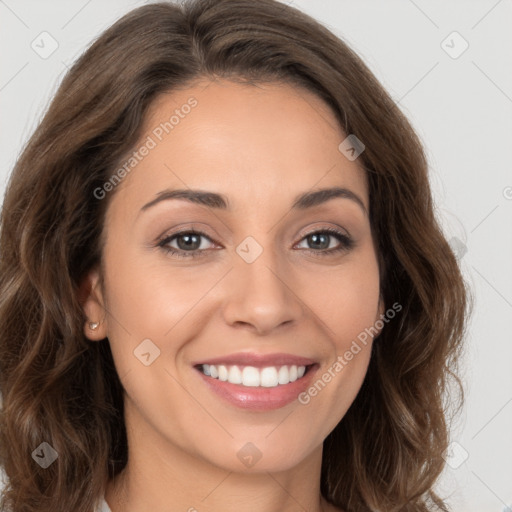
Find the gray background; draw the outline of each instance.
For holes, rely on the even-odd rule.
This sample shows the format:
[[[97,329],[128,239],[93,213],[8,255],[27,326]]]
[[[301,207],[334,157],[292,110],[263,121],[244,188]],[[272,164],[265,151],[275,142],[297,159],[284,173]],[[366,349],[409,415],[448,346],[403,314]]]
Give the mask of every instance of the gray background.
[[[399,0],[383,2],[376,0],[285,0],[316,18],[349,43],[364,59],[415,126],[427,150],[437,211],[447,236],[458,249],[464,274],[475,295],[475,309],[469,328],[463,378],[466,388],[467,404],[452,432],[453,450],[446,456],[449,462],[439,484],[439,492],[448,497],[454,512],[503,512],[512,502],[512,341],[509,324],[512,317],[512,66],[512,0],[455,1]],[[7,177],[25,141],[35,128],[67,68],[94,38],[127,11],[146,2],[111,0],[51,0],[0,0],[0,45],[3,65],[0,70],[0,95],[1,127],[0,148],[2,195]],[[59,45],[52,54],[40,56],[31,45],[41,53],[51,49],[52,39]]]

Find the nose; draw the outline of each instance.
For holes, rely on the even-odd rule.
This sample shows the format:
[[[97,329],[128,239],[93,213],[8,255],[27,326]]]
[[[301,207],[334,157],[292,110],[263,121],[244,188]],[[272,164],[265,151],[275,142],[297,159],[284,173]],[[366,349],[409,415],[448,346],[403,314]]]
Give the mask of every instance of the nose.
[[[223,311],[225,321],[231,326],[239,328],[244,327],[251,330],[260,335],[265,335],[286,324],[295,324],[301,319],[304,312],[303,302],[299,296],[298,291],[293,289],[292,274],[284,268],[284,263],[278,267],[277,260],[270,250],[264,250],[260,256],[252,263],[248,263],[239,257],[235,255],[234,268],[230,273],[229,280],[226,284],[226,298]]]

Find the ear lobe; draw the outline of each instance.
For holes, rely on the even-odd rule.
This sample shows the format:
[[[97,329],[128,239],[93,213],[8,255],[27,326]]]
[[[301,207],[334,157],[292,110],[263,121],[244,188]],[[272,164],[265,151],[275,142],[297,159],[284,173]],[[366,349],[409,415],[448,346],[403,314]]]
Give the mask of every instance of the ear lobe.
[[[377,314],[374,325],[377,330],[378,328],[378,334],[373,338],[375,339],[379,337],[385,324],[385,323],[382,319],[385,315],[385,306],[384,301],[382,296],[379,297],[379,302]]]
[[[99,271],[97,268],[94,268],[84,277],[80,284],[78,292],[78,298],[86,317],[86,321],[84,327],[84,333],[86,337],[92,341],[99,341],[107,337],[107,323],[104,305],[104,300]]]
[[[384,300],[382,296],[381,295],[379,301],[378,316],[379,314],[378,318],[380,319],[382,315],[386,314],[385,313],[385,307]]]

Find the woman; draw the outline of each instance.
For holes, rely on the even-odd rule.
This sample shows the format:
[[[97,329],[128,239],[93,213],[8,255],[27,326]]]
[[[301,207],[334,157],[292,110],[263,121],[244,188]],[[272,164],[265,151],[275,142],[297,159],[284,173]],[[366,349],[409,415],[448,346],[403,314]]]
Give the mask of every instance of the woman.
[[[179,6],[163,2],[135,9],[107,30],[79,59],[67,74],[41,123],[16,163],[3,203],[0,245],[0,387],[3,399],[0,441],[2,463],[8,479],[1,504],[15,512],[69,510],[77,511],[204,510],[410,511],[447,510],[445,502],[432,489],[443,468],[449,429],[446,390],[460,354],[466,315],[466,289],[454,256],[434,216],[425,155],[412,127],[358,56],[324,27],[295,9],[272,0],[200,0]]]

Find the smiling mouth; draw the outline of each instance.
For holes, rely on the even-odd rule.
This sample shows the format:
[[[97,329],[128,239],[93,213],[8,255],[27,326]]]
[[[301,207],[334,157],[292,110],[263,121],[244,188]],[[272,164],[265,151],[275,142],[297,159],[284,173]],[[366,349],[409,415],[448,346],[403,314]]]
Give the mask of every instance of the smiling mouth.
[[[273,388],[286,385],[299,380],[304,377],[315,364],[307,365],[289,365],[269,366],[258,368],[251,366],[200,364],[195,366],[196,369],[208,377],[233,384],[237,384],[246,387],[253,387]]]

